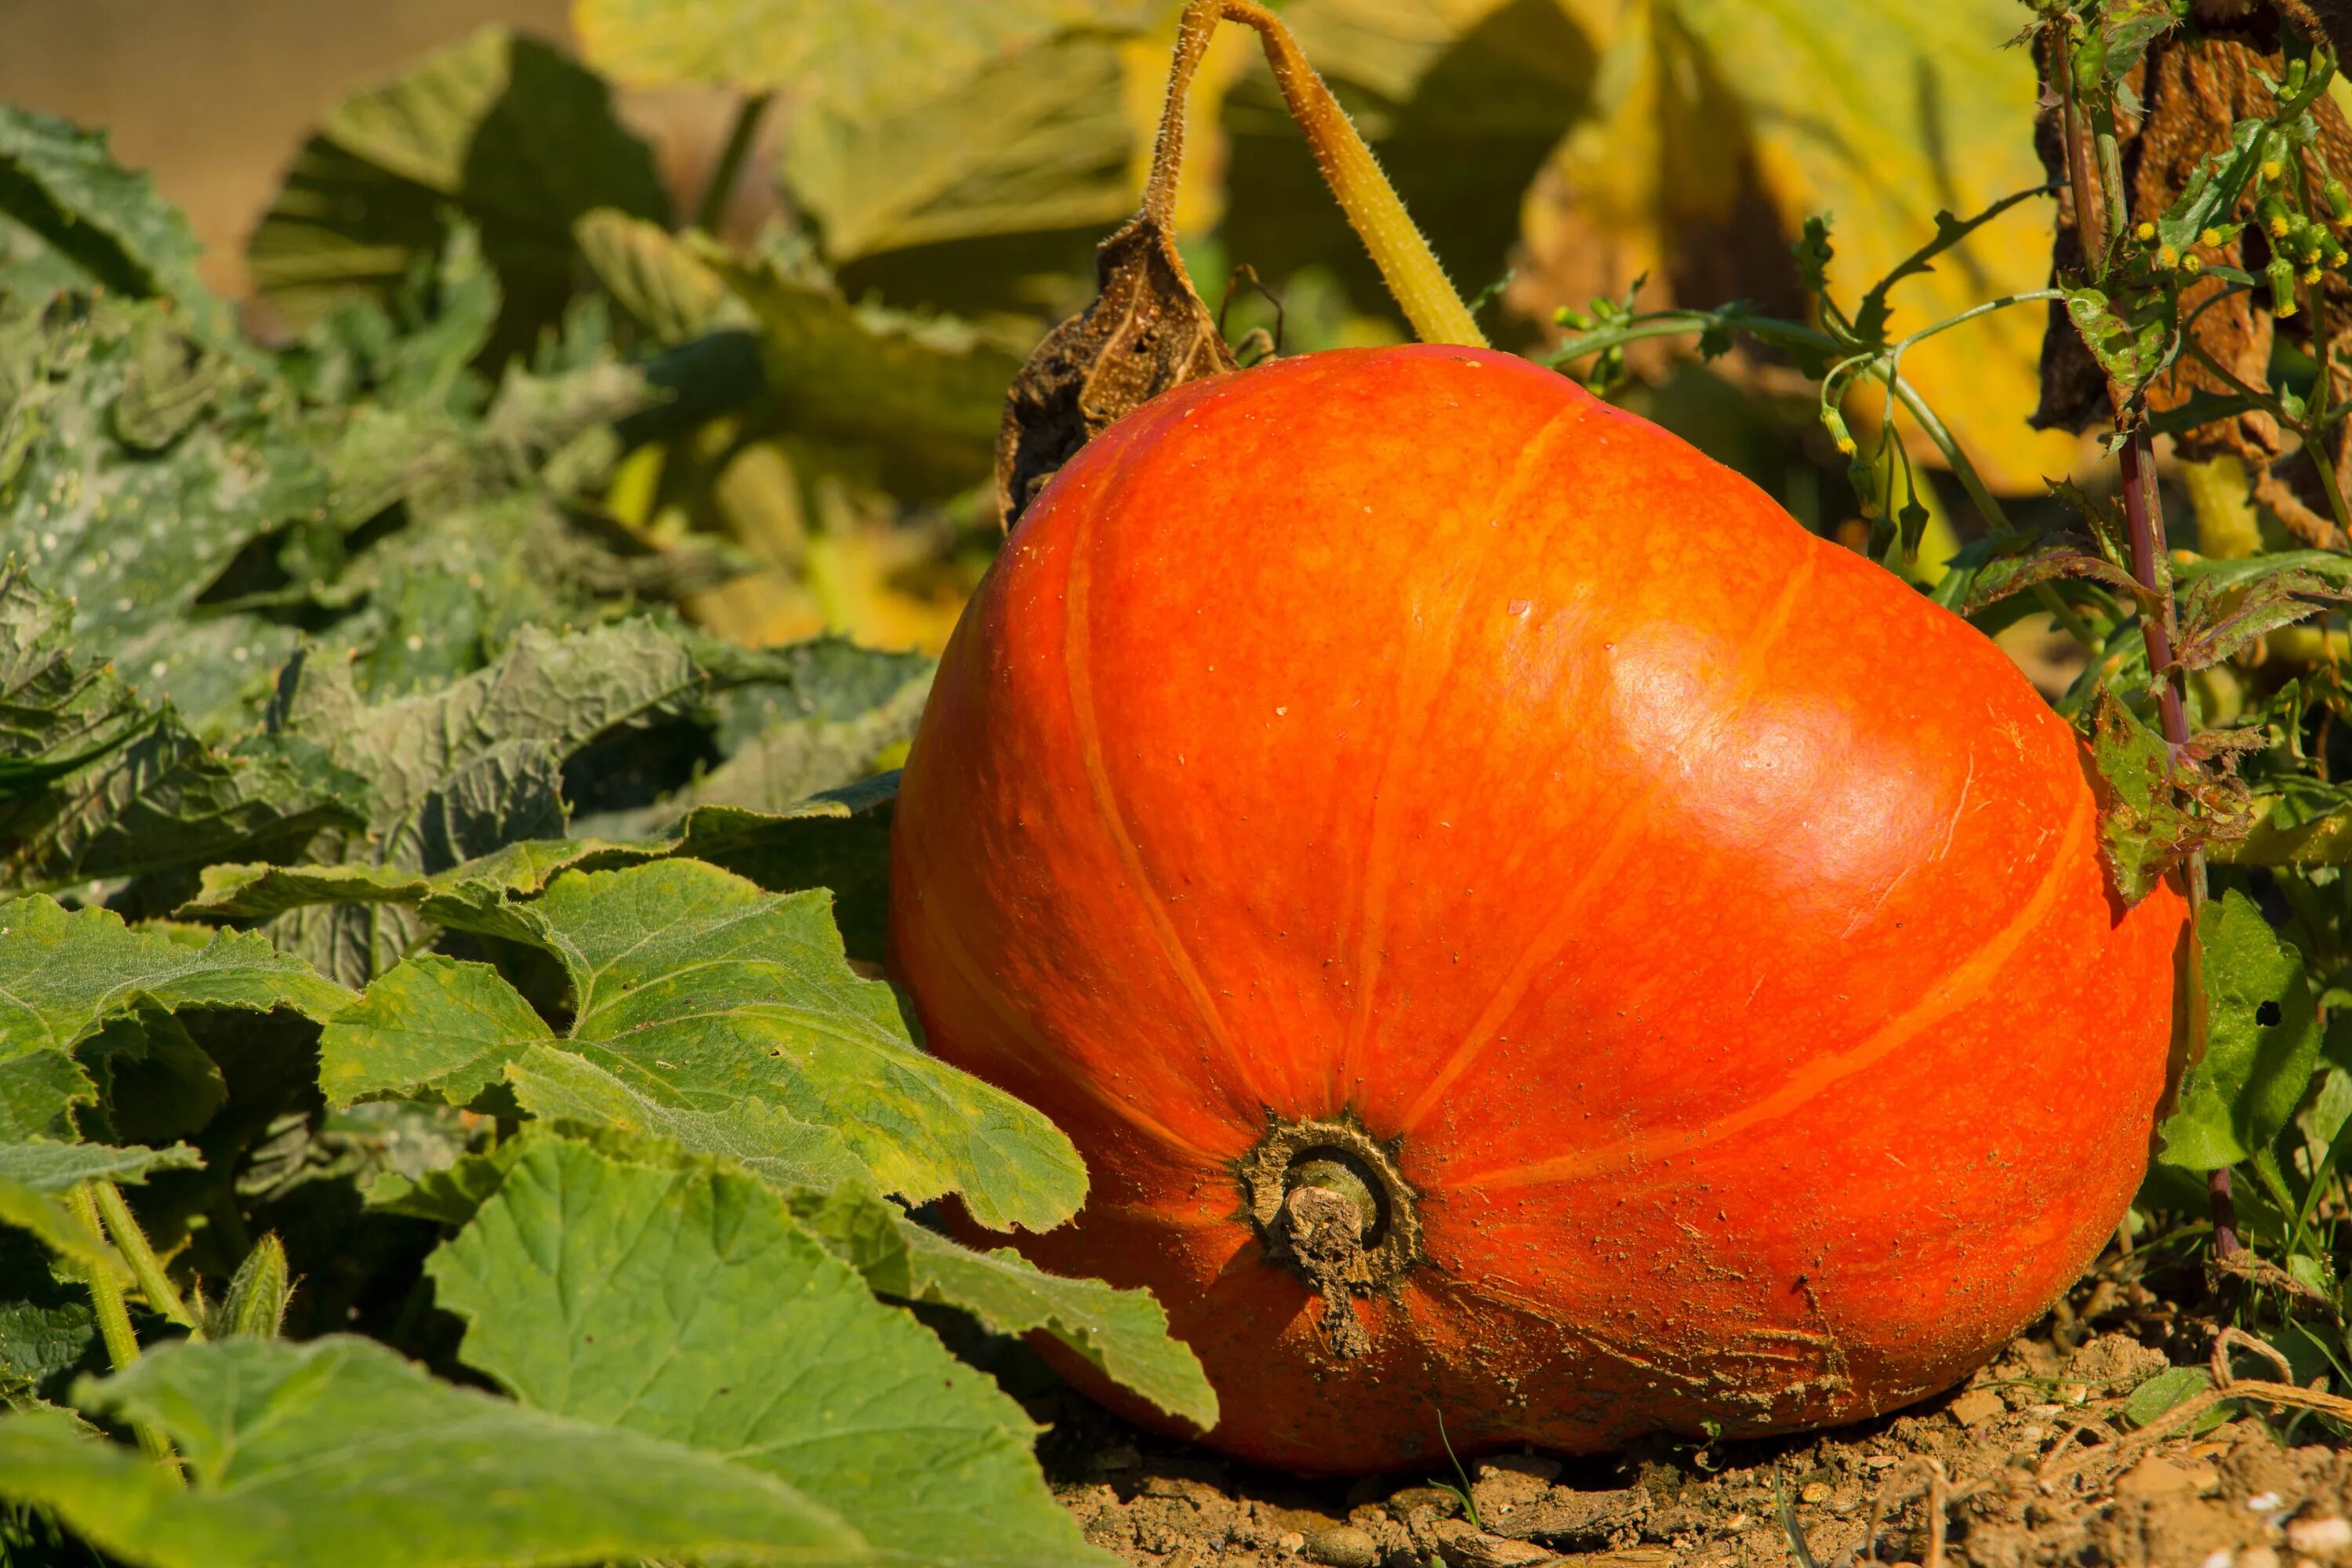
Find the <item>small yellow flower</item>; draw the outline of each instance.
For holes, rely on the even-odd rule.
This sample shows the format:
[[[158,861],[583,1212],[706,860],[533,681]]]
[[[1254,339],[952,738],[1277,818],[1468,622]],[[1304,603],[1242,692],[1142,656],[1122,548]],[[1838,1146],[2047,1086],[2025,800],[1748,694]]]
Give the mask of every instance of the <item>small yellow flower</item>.
[[[2159,269],[2170,270],[2179,265],[2179,257],[2176,248],[2168,244],[2158,248],[2156,258],[2156,264]]]
[[[2315,285],[2323,279],[2323,269],[2315,265],[2305,269],[2301,275],[2301,281],[2306,285]]]
[[[2209,226],[2201,231],[2199,237],[2200,244],[2210,247],[2218,247],[2224,243],[2223,237],[2218,229]]]
[[[2143,221],[2137,226],[2136,235],[2138,239],[2144,242],[2153,240],[2158,234],[2157,226],[2151,221]]]
[[[2182,258],[2180,263],[2180,270],[2185,274],[2193,276],[2200,272],[2203,265],[2202,258],[2192,253]]]
[[[2280,161],[2273,159],[2264,161],[2261,166],[2261,175],[2266,181],[2274,183],[2283,179],[2284,168]]]

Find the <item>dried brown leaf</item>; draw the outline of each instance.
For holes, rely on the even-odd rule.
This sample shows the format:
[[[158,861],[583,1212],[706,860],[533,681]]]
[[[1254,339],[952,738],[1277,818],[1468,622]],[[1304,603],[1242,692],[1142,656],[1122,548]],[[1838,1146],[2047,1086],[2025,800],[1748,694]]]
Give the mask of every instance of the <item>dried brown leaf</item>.
[[[1038,347],[1011,387],[997,445],[996,473],[1001,518],[1007,530],[1055,472],[1083,446],[1122,416],[1177,384],[1239,368],[1212,314],[1195,292],[1177,251],[1171,227],[1148,206],[1097,249],[1098,298],[1083,311],[1055,329]]]
[[[1214,318],[1195,291],[1175,243],[1175,202],[1181,175],[1188,92],[1218,20],[1217,6],[1191,5],[1181,21],[1152,164],[1138,213],[1097,249],[1098,296],[1087,309],[1055,329],[1037,348],[1011,386],[996,446],[996,479],[1001,523],[1008,531],[1052,475],[1087,442],[1121,416],[1177,384],[1239,368]]]

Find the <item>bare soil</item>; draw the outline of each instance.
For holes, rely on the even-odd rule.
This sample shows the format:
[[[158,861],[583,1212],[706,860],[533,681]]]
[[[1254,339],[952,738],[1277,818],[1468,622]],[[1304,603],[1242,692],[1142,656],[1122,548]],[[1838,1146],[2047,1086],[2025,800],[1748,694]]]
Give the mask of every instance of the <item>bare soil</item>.
[[[1040,1394],[1030,1408],[1052,1427],[1040,1446],[1050,1479],[1091,1541],[1130,1563],[1159,1568],[1528,1568],[1551,1563],[1614,1568],[1789,1563],[1806,1568],[1875,1563],[2020,1568],[2026,1564],[2295,1568],[2352,1560],[2352,1457],[2311,1419],[2286,1431],[2238,1405],[2222,1426],[2155,1440],[2137,1439],[2121,1410],[2126,1394],[2170,1364],[2206,1365],[2218,1327],[2210,1300],[2185,1310],[2134,1281],[2113,1260],[1961,1388],[1895,1415],[1831,1432],[1718,1446],[1665,1443],[1611,1458],[1565,1458],[1528,1451],[1466,1461],[1471,1519],[1454,1475],[1395,1475],[1339,1481],[1299,1479],[1231,1463],[1199,1447],[1137,1432],[1067,1390]]]

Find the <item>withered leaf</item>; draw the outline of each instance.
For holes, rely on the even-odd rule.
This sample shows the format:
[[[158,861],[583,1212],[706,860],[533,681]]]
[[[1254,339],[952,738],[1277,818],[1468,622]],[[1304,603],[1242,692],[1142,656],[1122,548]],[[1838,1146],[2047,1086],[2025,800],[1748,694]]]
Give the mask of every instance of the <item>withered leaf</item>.
[[[997,490],[1003,524],[1008,530],[1053,474],[1086,444],[1121,416],[1177,384],[1239,368],[1213,318],[1194,290],[1165,222],[1147,209],[1103,242],[1097,252],[1098,298],[1083,311],[1055,329],[1034,353],[1009,392],[996,449]]]
[[[2265,574],[2250,582],[2225,583],[2210,577],[2194,580],[2179,598],[2180,627],[2174,656],[2182,668],[2194,671],[2219,664],[2260,637],[2352,598],[2346,591],[2305,570],[2286,570]]]
[[[2271,416],[2235,398],[2240,385],[2266,385],[2274,331],[2307,336],[2308,316],[2276,321],[2259,290],[2229,290],[2216,267],[2260,273],[2270,256],[2259,225],[2210,247],[2200,237],[2238,201],[2215,173],[2275,105],[2269,82],[2281,77],[2280,8],[2267,0],[2198,5],[2195,28],[2125,40],[2147,52],[2124,84],[2142,108],[2120,116],[2120,155],[2131,197],[2129,220],[2156,222],[2167,241],[2200,259],[2209,275],[2183,285],[2179,299],[2189,344],[2147,388],[2151,418],[2176,434],[2181,456],[2192,461],[2229,453],[2246,460],[2270,492],[2261,498],[2309,542],[2342,543],[2332,524],[2298,500],[2289,484],[2264,472],[2284,451],[2281,433]],[[2107,375],[2068,316],[2067,303],[2053,303],[2043,346],[2042,398],[2032,424],[2077,431],[2106,416]],[[2080,274],[2084,266],[2055,97],[2047,93],[2036,139],[2045,169],[2062,187],[2053,275]],[[2352,130],[2336,102],[2324,95],[2310,110],[2318,145],[2305,154],[2315,189],[2326,176],[2319,164],[2352,168]],[[2342,323],[2352,289],[2336,277],[2328,282],[2329,321]]]
[[[2126,570],[2115,563],[2083,547],[2084,542],[2062,536],[2035,548],[2011,555],[1995,556],[1976,571],[1956,610],[1964,616],[1971,616],[2007,597],[2042,584],[2068,578],[2101,583],[2137,603],[2144,601],[2146,593]]]
[[[2084,714],[2095,777],[2100,850],[2116,891],[2126,903],[2137,903],[2168,873],[2202,847],[2243,837],[2250,824],[2249,791],[2233,772],[2235,744],[2204,736],[2204,744],[2177,752],[2138,720],[2103,682],[2095,688]]]

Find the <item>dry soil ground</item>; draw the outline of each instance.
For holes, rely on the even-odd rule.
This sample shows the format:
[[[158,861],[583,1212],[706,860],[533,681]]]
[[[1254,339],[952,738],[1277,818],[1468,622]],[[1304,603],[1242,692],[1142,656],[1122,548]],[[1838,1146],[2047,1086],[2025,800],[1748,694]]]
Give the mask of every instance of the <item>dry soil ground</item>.
[[[1093,1541],[1131,1563],[1160,1568],[1267,1568],[1302,1563],[1341,1568],[1531,1568],[1535,1565],[1853,1565],[2179,1564],[2186,1568],[2288,1568],[2352,1561],[2352,1457],[2309,1418],[2284,1432],[2239,1405],[2226,1423],[2198,1435],[2137,1443],[2119,1413],[2124,1394],[2168,1364],[2204,1364],[2217,1329],[2209,1298],[2177,1306],[2135,1280],[2132,1261],[2112,1257],[2058,1309],[1959,1390],[1892,1416],[1821,1435],[1706,1447],[1662,1444],[1648,1452],[1595,1460],[1513,1453],[1469,1462],[1475,1526],[1455,1494],[1426,1473],[1311,1483],[1230,1464],[1202,1448],[1134,1432],[1069,1393],[1044,1394],[1031,1407],[1053,1426],[1042,1447],[1058,1493]]]

